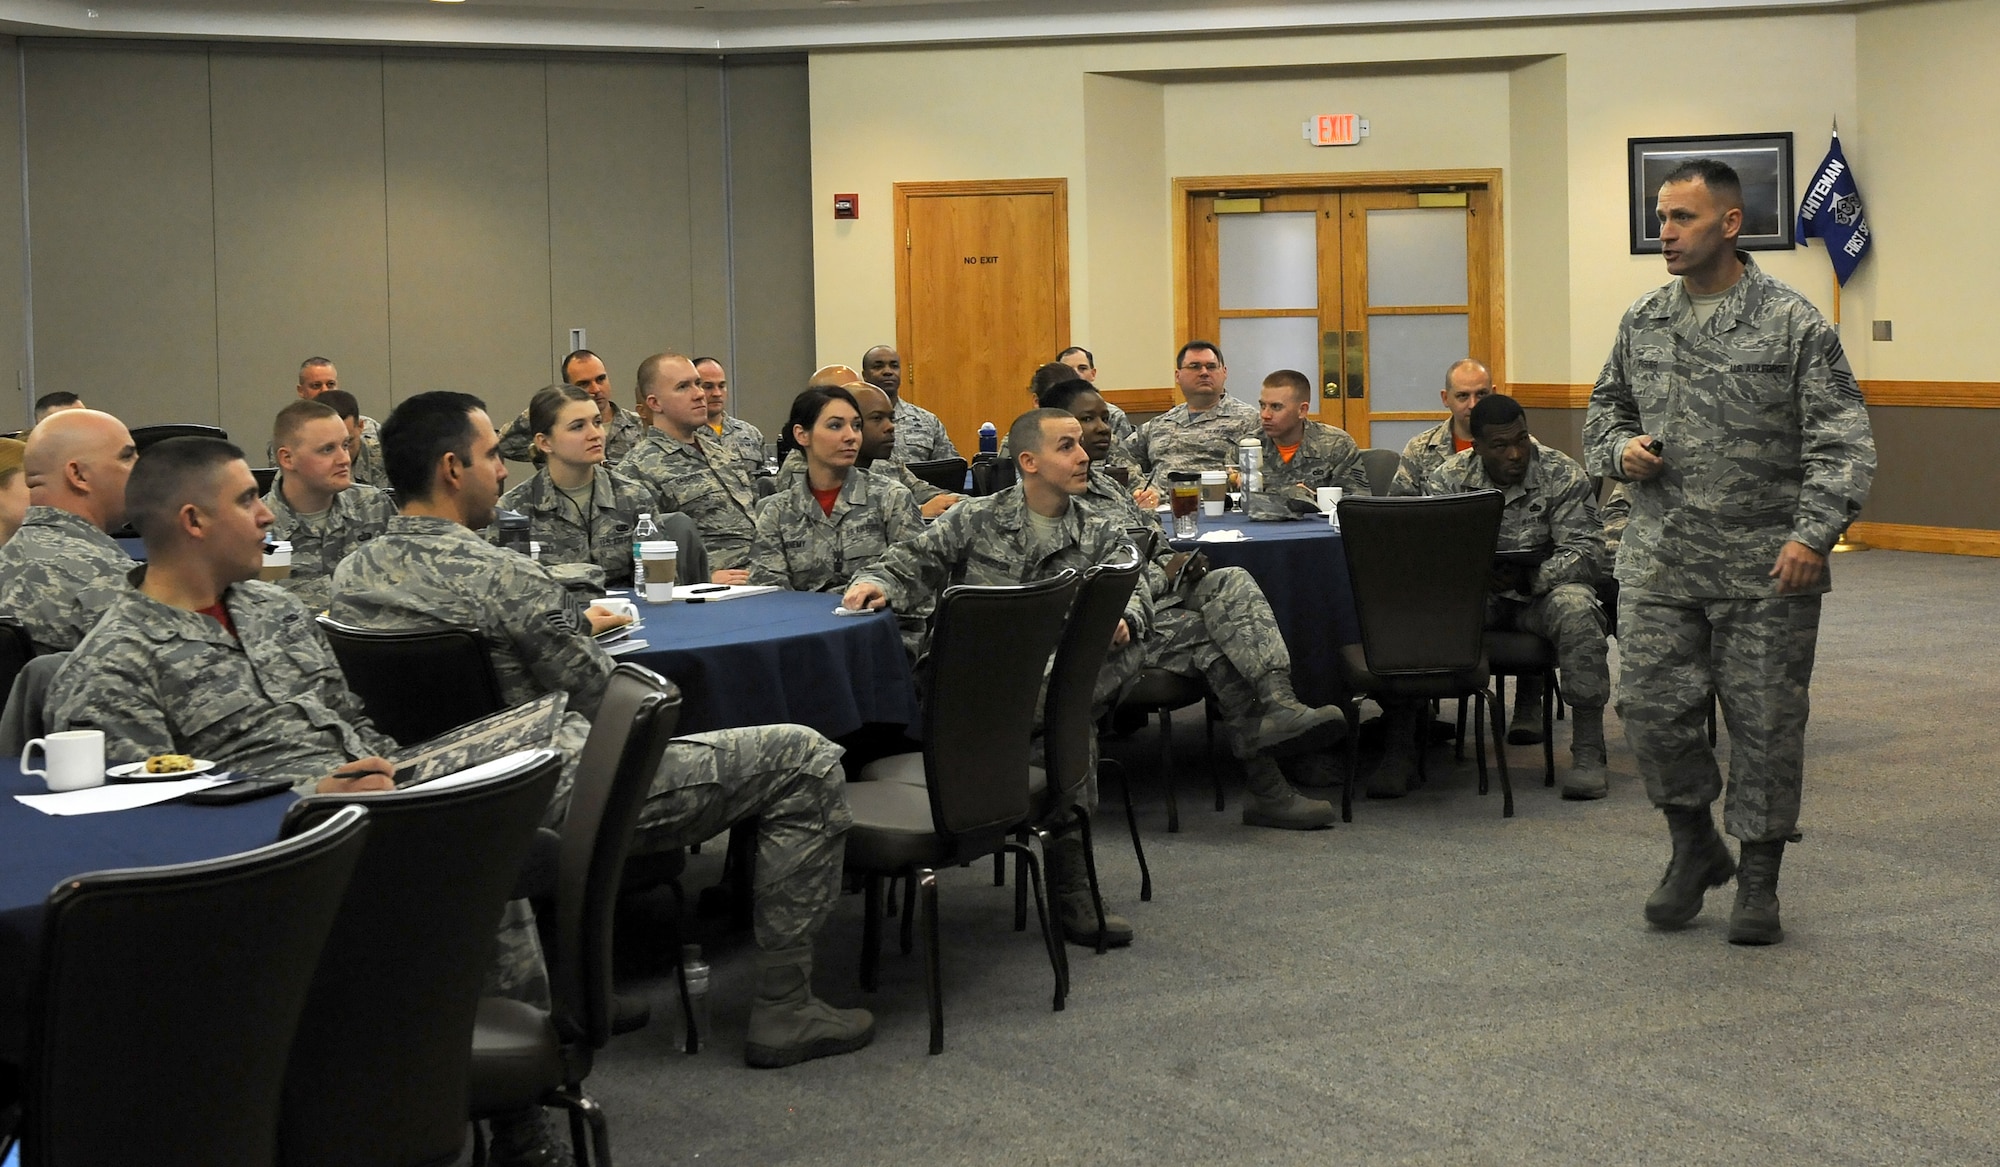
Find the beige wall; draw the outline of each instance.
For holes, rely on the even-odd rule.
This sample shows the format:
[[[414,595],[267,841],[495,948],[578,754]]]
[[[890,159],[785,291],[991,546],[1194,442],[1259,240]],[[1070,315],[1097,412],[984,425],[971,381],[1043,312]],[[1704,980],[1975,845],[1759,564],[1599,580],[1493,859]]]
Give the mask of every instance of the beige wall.
[[[554,374],[572,327],[584,327],[624,393],[641,358],[662,347],[738,356],[736,412],[772,429],[812,358],[804,65],[760,61],[738,67],[674,57],[385,52],[112,42],[26,44],[28,164],[31,185],[36,389],[70,389],[138,424],[175,420],[217,422],[258,449],[306,354],[331,356],[365,408],[380,417],[398,398],[437,387],[475,392],[509,415]],[[19,280],[0,278],[0,356],[22,367]],[[16,94],[11,51],[0,66],[0,114]],[[19,231],[0,247],[0,269],[19,271]],[[18,215],[18,184],[0,183],[0,216]],[[0,132],[0,164],[16,156],[15,135]],[[728,135],[731,98],[742,106],[738,134]]]
[[[22,246],[23,232],[0,225],[0,378],[5,384],[0,396],[0,433],[23,427],[30,417],[31,400],[26,393],[27,364],[23,315]],[[0,36],[0,174],[19,175],[19,132],[8,133],[7,127],[18,127],[20,115],[17,40]],[[19,225],[21,212],[20,182],[0,179],[0,224]]]
[[[1666,277],[1658,257],[1628,254],[1624,160],[1628,136],[1791,130],[1799,137],[1798,176],[1809,175],[1828,119],[1854,116],[1855,17],[1837,13],[1689,20],[1624,21],[1114,43],[822,53],[811,56],[815,207],[839,191],[860,191],[865,218],[840,225],[814,213],[820,358],[848,359],[895,328],[890,198],[894,181],[1063,176],[1071,182],[1073,334],[1094,348],[1111,387],[1163,384],[1170,360],[1171,288],[1132,288],[1118,256],[1168,253],[1171,229],[1163,197],[1148,209],[1128,196],[1100,203],[1089,188],[1105,176],[1086,151],[1106,99],[1090,77],[1109,74],[1162,87],[1158,154],[1133,160],[1132,172],[1162,178],[1221,171],[1298,173],[1503,165],[1509,216],[1531,207],[1509,233],[1510,348],[1525,355],[1517,379],[1588,382],[1599,367],[1623,307]],[[1358,148],[1314,149],[1299,138],[1298,123],[1313,112],[1352,111],[1370,118],[1373,135]],[[1822,254],[1768,253],[1767,268],[1828,305],[1832,284]],[[1690,81],[1689,56],[1701,58],[1712,85]],[[1119,241],[1100,252],[1100,234]]]

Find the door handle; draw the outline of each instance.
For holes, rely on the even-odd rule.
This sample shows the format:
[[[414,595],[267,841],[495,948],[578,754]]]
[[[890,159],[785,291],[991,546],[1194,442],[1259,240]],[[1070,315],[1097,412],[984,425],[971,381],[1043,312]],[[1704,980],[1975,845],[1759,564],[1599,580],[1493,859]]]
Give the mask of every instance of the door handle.
[[[1341,362],[1341,332],[1328,331],[1322,333],[1322,351],[1321,368],[1326,379],[1323,384],[1322,399],[1338,401],[1341,397],[1340,380],[1342,375]]]
[[[1346,331],[1345,338],[1347,394],[1348,399],[1359,399],[1365,397],[1366,341],[1365,330]]]
[[[1340,398],[1340,387],[1337,380],[1330,380],[1325,383],[1323,390],[1323,399],[1332,400],[1336,400]]]

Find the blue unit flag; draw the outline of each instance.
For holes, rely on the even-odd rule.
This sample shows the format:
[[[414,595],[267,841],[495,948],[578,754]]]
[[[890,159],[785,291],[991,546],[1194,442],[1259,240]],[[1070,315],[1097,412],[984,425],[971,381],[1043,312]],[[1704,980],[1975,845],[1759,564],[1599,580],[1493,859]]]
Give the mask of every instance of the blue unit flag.
[[[1823,239],[1839,284],[1844,285],[1867,252],[1871,243],[1871,233],[1852,170],[1844,157],[1836,129],[1826,157],[1807,186],[1798,213],[1795,238],[1801,244],[1814,235]]]

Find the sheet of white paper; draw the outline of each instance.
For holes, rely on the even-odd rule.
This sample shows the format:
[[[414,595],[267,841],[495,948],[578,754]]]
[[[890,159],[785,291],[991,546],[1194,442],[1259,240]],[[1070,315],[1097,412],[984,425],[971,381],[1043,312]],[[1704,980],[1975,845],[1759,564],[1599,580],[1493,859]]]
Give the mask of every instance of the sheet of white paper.
[[[68,792],[34,795],[16,795],[17,801],[45,814],[60,816],[69,816],[125,810],[165,802],[191,792],[235,780],[230,773],[174,781],[141,783],[110,784]]]
[[[776,585],[714,585],[678,585],[674,589],[674,599],[679,600],[697,599],[706,602],[717,602],[759,595],[780,590]]]
[[[1239,530],[1231,529],[1225,529],[1207,532],[1197,537],[1197,542],[1215,543],[1248,541],[1251,537]]]
[[[519,765],[524,758],[537,751],[520,751],[420,784],[418,789],[431,790],[472,783],[500,775]]]
[[[605,646],[606,654],[614,657],[626,655],[643,650],[649,647],[649,641],[642,639],[629,639]]]

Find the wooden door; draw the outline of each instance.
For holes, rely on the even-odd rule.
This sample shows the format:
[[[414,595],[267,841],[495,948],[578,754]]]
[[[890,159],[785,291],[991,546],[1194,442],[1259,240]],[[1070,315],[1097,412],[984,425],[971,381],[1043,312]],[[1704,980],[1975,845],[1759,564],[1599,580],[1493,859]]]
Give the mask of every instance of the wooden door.
[[[901,243],[897,265],[898,346],[902,360],[902,396],[940,416],[959,450],[969,458],[978,448],[978,426],[990,420],[1002,431],[1027,407],[1026,390],[1033,371],[1069,343],[1066,179],[992,182],[904,183],[895,186],[896,234]]]

